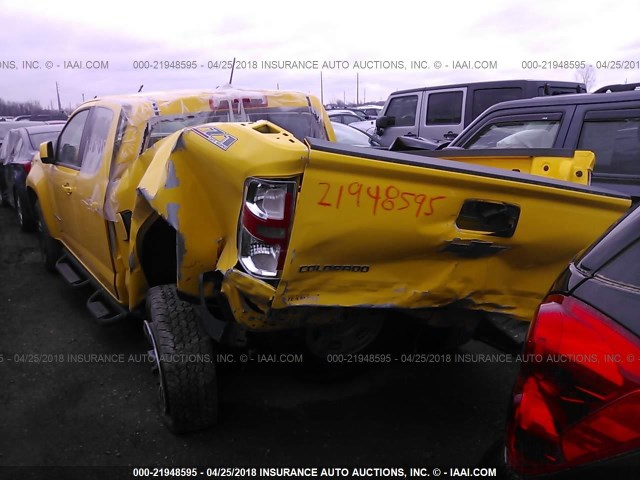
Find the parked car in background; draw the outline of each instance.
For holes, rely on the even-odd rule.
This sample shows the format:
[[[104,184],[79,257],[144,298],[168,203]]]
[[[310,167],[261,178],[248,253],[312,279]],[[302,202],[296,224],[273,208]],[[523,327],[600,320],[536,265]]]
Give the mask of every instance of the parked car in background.
[[[329,110],[327,113],[332,122],[336,122],[351,126],[367,133],[373,133],[375,126],[375,122],[371,120],[367,120],[363,119],[363,114],[359,114],[347,109],[343,110]]]
[[[68,115],[63,112],[53,112],[49,113],[43,113],[39,114],[31,115],[29,119],[31,121],[65,121],[68,119]]]
[[[22,122],[9,121],[5,122],[0,122],[0,171],[1,169],[7,154],[7,148],[8,132],[13,129],[27,126],[42,125],[44,122]],[[9,196],[6,184],[5,183],[4,177],[0,172],[0,204],[4,206],[9,206]]]
[[[505,102],[492,106],[467,127],[446,149],[458,149],[481,150],[495,148],[557,148],[589,150],[597,154],[591,184],[620,191],[640,198],[640,90],[636,90],[640,84],[607,85],[593,93],[543,97]]]
[[[28,121],[22,121],[18,122],[14,121],[9,121],[0,123],[0,142],[10,130],[17,128],[32,126],[37,125],[42,125],[46,123],[40,121],[36,122]]]
[[[32,158],[38,153],[39,144],[55,140],[63,127],[63,123],[54,125],[39,125],[12,129],[8,132],[3,143],[4,151],[0,165],[0,172],[1,182],[4,186],[5,195],[3,197],[16,211],[18,222],[23,231],[33,231],[36,226],[36,217],[28,197],[26,189],[26,178],[31,169]]]
[[[66,121],[68,117],[67,113],[61,112],[44,112],[44,113],[24,115],[21,115],[14,118],[14,121]]]
[[[336,142],[338,143],[356,146],[371,147],[379,147],[380,145],[374,137],[349,125],[344,124],[332,121],[334,131],[336,138]]]
[[[526,360],[521,366],[512,395],[506,443],[506,458],[508,467],[520,475],[556,474],[549,478],[589,478],[636,479],[640,471],[640,315],[640,208],[636,208],[624,217],[571,264],[558,278],[541,304],[530,327],[523,354]]]
[[[534,80],[508,80],[500,81],[461,84],[418,88],[393,92],[387,100],[380,115],[376,120],[377,133],[381,138],[382,145],[390,146],[396,138],[403,135],[423,138],[440,142],[452,141],[468,125],[488,108],[496,103],[517,99],[564,94],[586,92],[586,86],[581,83]]]
[[[354,108],[347,107],[344,109],[352,113],[353,113],[357,116],[362,120],[367,120],[367,116],[362,112]]]
[[[353,110],[356,110],[366,115],[366,119],[376,119],[380,114],[383,108],[382,106],[376,105],[365,105],[363,106],[354,107]]]
[[[360,122],[366,120],[365,116],[348,109],[336,109],[332,110],[328,110],[327,113],[333,122],[338,122],[344,124],[348,124],[356,122]]]
[[[8,136],[8,131],[4,136],[0,137],[0,206],[9,206],[8,195],[7,190],[3,180],[2,170],[2,166],[4,162],[4,158],[6,157],[7,144]]]

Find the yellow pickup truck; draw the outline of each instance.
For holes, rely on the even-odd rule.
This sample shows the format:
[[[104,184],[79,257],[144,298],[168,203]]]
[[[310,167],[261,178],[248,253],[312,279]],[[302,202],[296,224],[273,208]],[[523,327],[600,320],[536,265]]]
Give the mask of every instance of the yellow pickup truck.
[[[332,125],[316,97],[292,92],[243,90],[225,87],[207,91],[147,93],[95,99],[81,105],[71,116],[56,142],[42,144],[27,180],[30,204],[38,216],[44,265],[59,272],[71,285],[95,287],[86,304],[98,321],[106,324],[141,315],[159,372],[164,417],[172,431],[183,432],[208,427],[217,420],[216,372],[213,354],[217,343],[243,345],[257,332],[300,328],[310,351],[317,356],[362,351],[380,332],[382,314],[391,312],[458,327],[467,323],[446,312],[495,313],[528,320],[550,284],[576,253],[590,243],[631,205],[627,196],[588,187],[593,153],[568,151],[493,151],[488,155],[450,153],[449,159],[334,144]]]

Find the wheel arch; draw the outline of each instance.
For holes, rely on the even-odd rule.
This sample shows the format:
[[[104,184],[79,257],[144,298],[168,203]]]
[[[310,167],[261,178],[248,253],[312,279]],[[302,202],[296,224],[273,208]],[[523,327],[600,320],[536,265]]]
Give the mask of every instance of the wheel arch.
[[[177,232],[163,217],[156,213],[147,218],[138,231],[136,242],[136,248],[141,268],[149,288],[160,285],[176,283],[177,277]]]
[[[43,219],[47,226],[50,235],[55,239],[60,240],[60,229],[54,213],[54,208],[49,195],[48,189],[38,190],[28,183],[26,187],[27,196],[31,210],[35,216],[36,212],[35,206],[38,201],[43,217]]]

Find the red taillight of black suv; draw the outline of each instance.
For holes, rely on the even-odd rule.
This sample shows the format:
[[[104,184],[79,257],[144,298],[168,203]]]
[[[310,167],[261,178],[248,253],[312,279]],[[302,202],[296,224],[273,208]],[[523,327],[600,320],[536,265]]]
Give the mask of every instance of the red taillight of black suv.
[[[507,435],[507,462],[510,468],[521,474],[540,474],[588,464],[637,449],[640,445],[640,339],[597,310],[575,298],[561,295],[549,295],[540,306],[529,332],[524,352],[525,358],[514,389]]]

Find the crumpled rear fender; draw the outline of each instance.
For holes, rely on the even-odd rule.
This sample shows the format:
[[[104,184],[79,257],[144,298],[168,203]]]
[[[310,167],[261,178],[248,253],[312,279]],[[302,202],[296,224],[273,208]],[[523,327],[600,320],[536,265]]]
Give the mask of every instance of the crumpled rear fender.
[[[307,146],[269,122],[262,121],[249,124],[210,124],[178,131],[162,141],[137,187],[137,196],[132,217],[130,275],[141,279],[143,275],[135,259],[139,257],[137,237],[144,231],[144,226],[153,215],[159,215],[176,230],[177,286],[181,292],[195,296],[199,293],[198,276],[205,271],[218,270],[224,274],[237,264],[236,235],[245,179],[252,176],[278,178],[296,176],[302,172],[308,153]],[[140,298],[141,291],[131,296]]]

